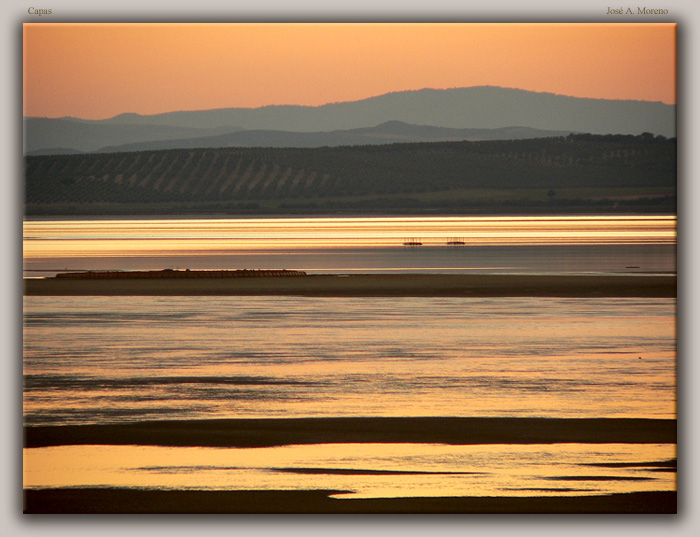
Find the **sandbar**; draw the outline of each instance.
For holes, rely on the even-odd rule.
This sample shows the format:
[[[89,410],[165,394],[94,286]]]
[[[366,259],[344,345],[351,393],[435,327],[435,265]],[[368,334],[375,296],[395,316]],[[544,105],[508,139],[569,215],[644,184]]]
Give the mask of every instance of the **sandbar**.
[[[332,297],[393,296],[418,296],[439,297],[458,296],[491,297],[513,296],[574,297],[677,297],[676,274],[632,275],[525,275],[503,274],[412,274],[361,274],[341,275],[313,274],[299,277],[221,278],[121,279],[93,279],[24,278],[24,295],[62,296],[119,295],[154,296],[259,295],[325,296]]]
[[[29,448],[62,445],[150,445],[173,446],[247,447],[261,447],[297,444],[344,443],[440,443],[456,445],[481,444],[602,443],[677,443],[677,424],[675,419],[609,418],[411,417],[334,417],[327,418],[204,419],[200,420],[162,420],[126,423],[42,426],[24,426],[24,447]]]
[[[312,490],[289,491],[279,490],[255,491],[152,490],[118,488],[64,488],[64,489],[24,490],[24,513],[111,514],[232,514],[236,513],[255,514],[453,514],[599,514],[607,513],[624,514],[654,513],[659,514],[677,514],[677,493],[673,491],[641,492],[592,496],[522,497],[430,497],[355,499],[329,496],[344,491]]]

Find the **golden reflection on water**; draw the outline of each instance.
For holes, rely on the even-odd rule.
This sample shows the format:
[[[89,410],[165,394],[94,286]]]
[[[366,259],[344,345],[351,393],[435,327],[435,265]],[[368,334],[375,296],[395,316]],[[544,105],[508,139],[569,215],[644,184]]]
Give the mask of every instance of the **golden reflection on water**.
[[[316,416],[332,412],[336,415],[486,416],[581,415],[675,417],[674,392],[648,389],[675,385],[675,348],[653,346],[639,361],[639,334],[650,341],[674,341],[674,316],[609,317],[567,314],[566,307],[543,320],[541,309],[532,305],[533,318],[489,310],[477,317],[420,317],[421,326],[407,322],[384,324],[382,319],[355,316],[349,329],[342,320],[330,324],[327,310],[319,320],[291,326],[264,318],[259,323],[277,322],[273,340],[260,324],[243,325],[224,322],[189,327],[139,322],[31,328],[25,353],[25,374],[33,374],[31,357],[46,355],[57,361],[56,342],[80,349],[81,339],[97,343],[104,353],[88,366],[81,360],[67,360],[62,374],[113,379],[130,375],[212,377],[254,376],[326,382],[342,377],[342,387],[370,385],[383,377],[392,381],[374,392],[328,391],[320,399],[318,386],[294,398],[207,399],[205,417]],[[675,472],[656,471],[652,468],[585,466],[603,462],[653,462],[675,458],[675,445],[546,445],[453,446],[410,444],[296,446],[248,449],[176,448],[141,446],[65,446],[24,450],[24,487],[97,486],[247,490],[274,489],[330,489],[351,491],[356,497],[520,495],[576,495],[676,489]],[[24,222],[24,258],[225,254],[232,251],[340,247],[401,246],[405,239],[417,238],[426,246],[437,246],[455,238],[469,245],[610,244],[676,244],[676,217],[456,217],[450,218],[296,218],[291,219],[35,221]],[[120,390],[90,393],[65,388],[58,394],[38,389],[24,395],[25,414],[45,409],[120,408]],[[159,369],[131,363],[128,357],[152,354],[170,364],[193,353],[202,337],[239,351],[235,357]],[[173,406],[167,388],[157,386],[132,405],[136,411]],[[377,470],[403,473],[342,475],[322,469]],[[196,416],[202,400],[180,398],[183,412]],[[339,325],[349,330],[343,337],[347,359],[336,361]],[[614,340],[620,333],[623,339],[613,348],[596,352],[590,341]],[[492,388],[496,381],[523,388],[517,396]],[[263,334],[270,361],[254,359]],[[450,379],[454,385],[439,389],[428,386],[430,379]],[[583,378],[591,382],[583,390],[570,387]],[[290,349],[310,359],[286,358]],[[621,386],[611,389],[609,377],[619,377]],[[316,473],[297,473],[311,467]]]
[[[676,490],[676,472],[654,468],[654,463],[676,459],[676,447],[670,444],[624,444],[484,445],[454,446],[439,444],[318,444],[246,449],[228,448],[133,446],[62,446],[24,450],[24,488],[87,486],[135,487],[167,489],[254,490],[306,490],[319,489],[348,491],[355,497],[378,498],[382,497],[587,495],[652,490]],[[632,462],[635,466],[619,466]]]
[[[225,219],[81,220],[25,221],[23,225],[24,257],[28,259],[43,257],[85,257],[131,255],[165,256],[204,253],[208,255],[225,254],[234,251],[316,248],[386,247],[401,246],[407,240],[417,240],[426,246],[439,246],[457,240],[469,245],[529,245],[674,244],[676,240],[676,216],[611,216],[533,217],[477,217],[343,218]]]
[[[25,301],[24,373],[27,380],[23,400],[25,417],[33,424],[48,419],[56,423],[142,418],[198,418],[348,416],[465,416],[637,417],[676,418],[675,301],[668,299],[447,299],[338,299],[210,297],[204,303],[195,298],[73,297],[29,297]]]

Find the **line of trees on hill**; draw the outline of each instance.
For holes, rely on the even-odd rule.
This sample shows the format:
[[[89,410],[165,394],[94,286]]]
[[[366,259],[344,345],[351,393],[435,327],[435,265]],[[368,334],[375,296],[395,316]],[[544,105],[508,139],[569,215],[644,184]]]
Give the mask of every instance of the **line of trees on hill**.
[[[626,188],[676,187],[676,140],[648,134],[638,136],[578,134],[565,137],[504,141],[448,142],[309,148],[243,148],[191,149],[95,154],[36,156],[25,157],[25,202],[29,212],[62,205],[85,206],[107,204],[129,206],[137,205],[178,204],[199,205],[202,210],[223,205],[259,208],[274,200],[277,208],[300,206],[300,202],[326,199],[341,207],[344,199],[370,196],[375,202],[383,198],[388,205],[414,202],[425,207],[429,193],[483,189],[511,191],[533,189]]]

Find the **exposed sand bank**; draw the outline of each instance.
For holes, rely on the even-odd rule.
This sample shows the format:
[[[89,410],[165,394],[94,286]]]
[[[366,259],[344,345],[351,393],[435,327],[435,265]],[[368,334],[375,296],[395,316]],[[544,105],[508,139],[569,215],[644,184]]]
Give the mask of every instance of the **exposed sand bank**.
[[[90,280],[50,278],[42,279],[24,279],[24,295],[150,295],[154,296],[177,295],[289,295],[312,296],[474,296],[478,297],[503,296],[604,297],[676,297],[676,275],[621,275],[599,276],[546,275],[384,274],[359,274],[346,276],[330,275],[311,275],[299,277],[221,278],[166,279],[100,279]]]
[[[394,514],[459,513],[503,514],[556,513],[569,514],[592,513],[677,513],[677,492],[642,492],[596,496],[552,497],[470,497],[359,499],[328,498],[337,491],[168,491],[121,489],[85,488],[71,489],[24,490],[24,513],[154,513],[158,514],[251,513],[361,514],[382,513]]]
[[[170,420],[104,425],[31,426],[24,427],[25,447],[81,444],[256,447],[295,444],[330,443],[436,443],[455,444],[586,443],[676,443],[677,433],[676,420],[668,419],[601,418],[581,419],[413,417],[402,418],[363,417],[359,418],[299,418],[189,420]]]

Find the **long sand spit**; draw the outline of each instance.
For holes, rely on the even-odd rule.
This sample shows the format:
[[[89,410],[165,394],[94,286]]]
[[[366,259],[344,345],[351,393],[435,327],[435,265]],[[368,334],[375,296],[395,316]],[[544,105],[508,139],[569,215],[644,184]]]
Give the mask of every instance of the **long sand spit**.
[[[676,274],[640,275],[524,275],[444,274],[384,274],[312,275],[298,277],[222,278],[112,279],[24,278],[24,295],[68,296],[101,295],[141,295],[145,296],[208,295],[286,295],[309,296],[463,296],[486,297],[513,296],[588,297],[676,297]]]
[[[574,418],[378,417],[339,417],[335,418],[288,418],[181,420],[167,420],[126,423],[43,426],[24,426],[24,445],[28,448],[62,445],[150,445],[173,446],[251,447],[261,447],[297,444],[344,443],[440,443],[457,445],[480,444],[605,443],[676,443],[677,427],[675,419],[630,418]]]
[[[642,492],[593,496],[547,497],[439,497],[356,499],[329,496],[345,491],[319,490],[288,491],[283,490],[251,491],[158,490],[142,490],[119,488],[71,488],[65,489],[24,490],[24,513],[113,514],[134,514],[141,513],[164,514],[302,514],[458,514],[607,514],[675,514],[677,510],[677,495],[676,491]]]

